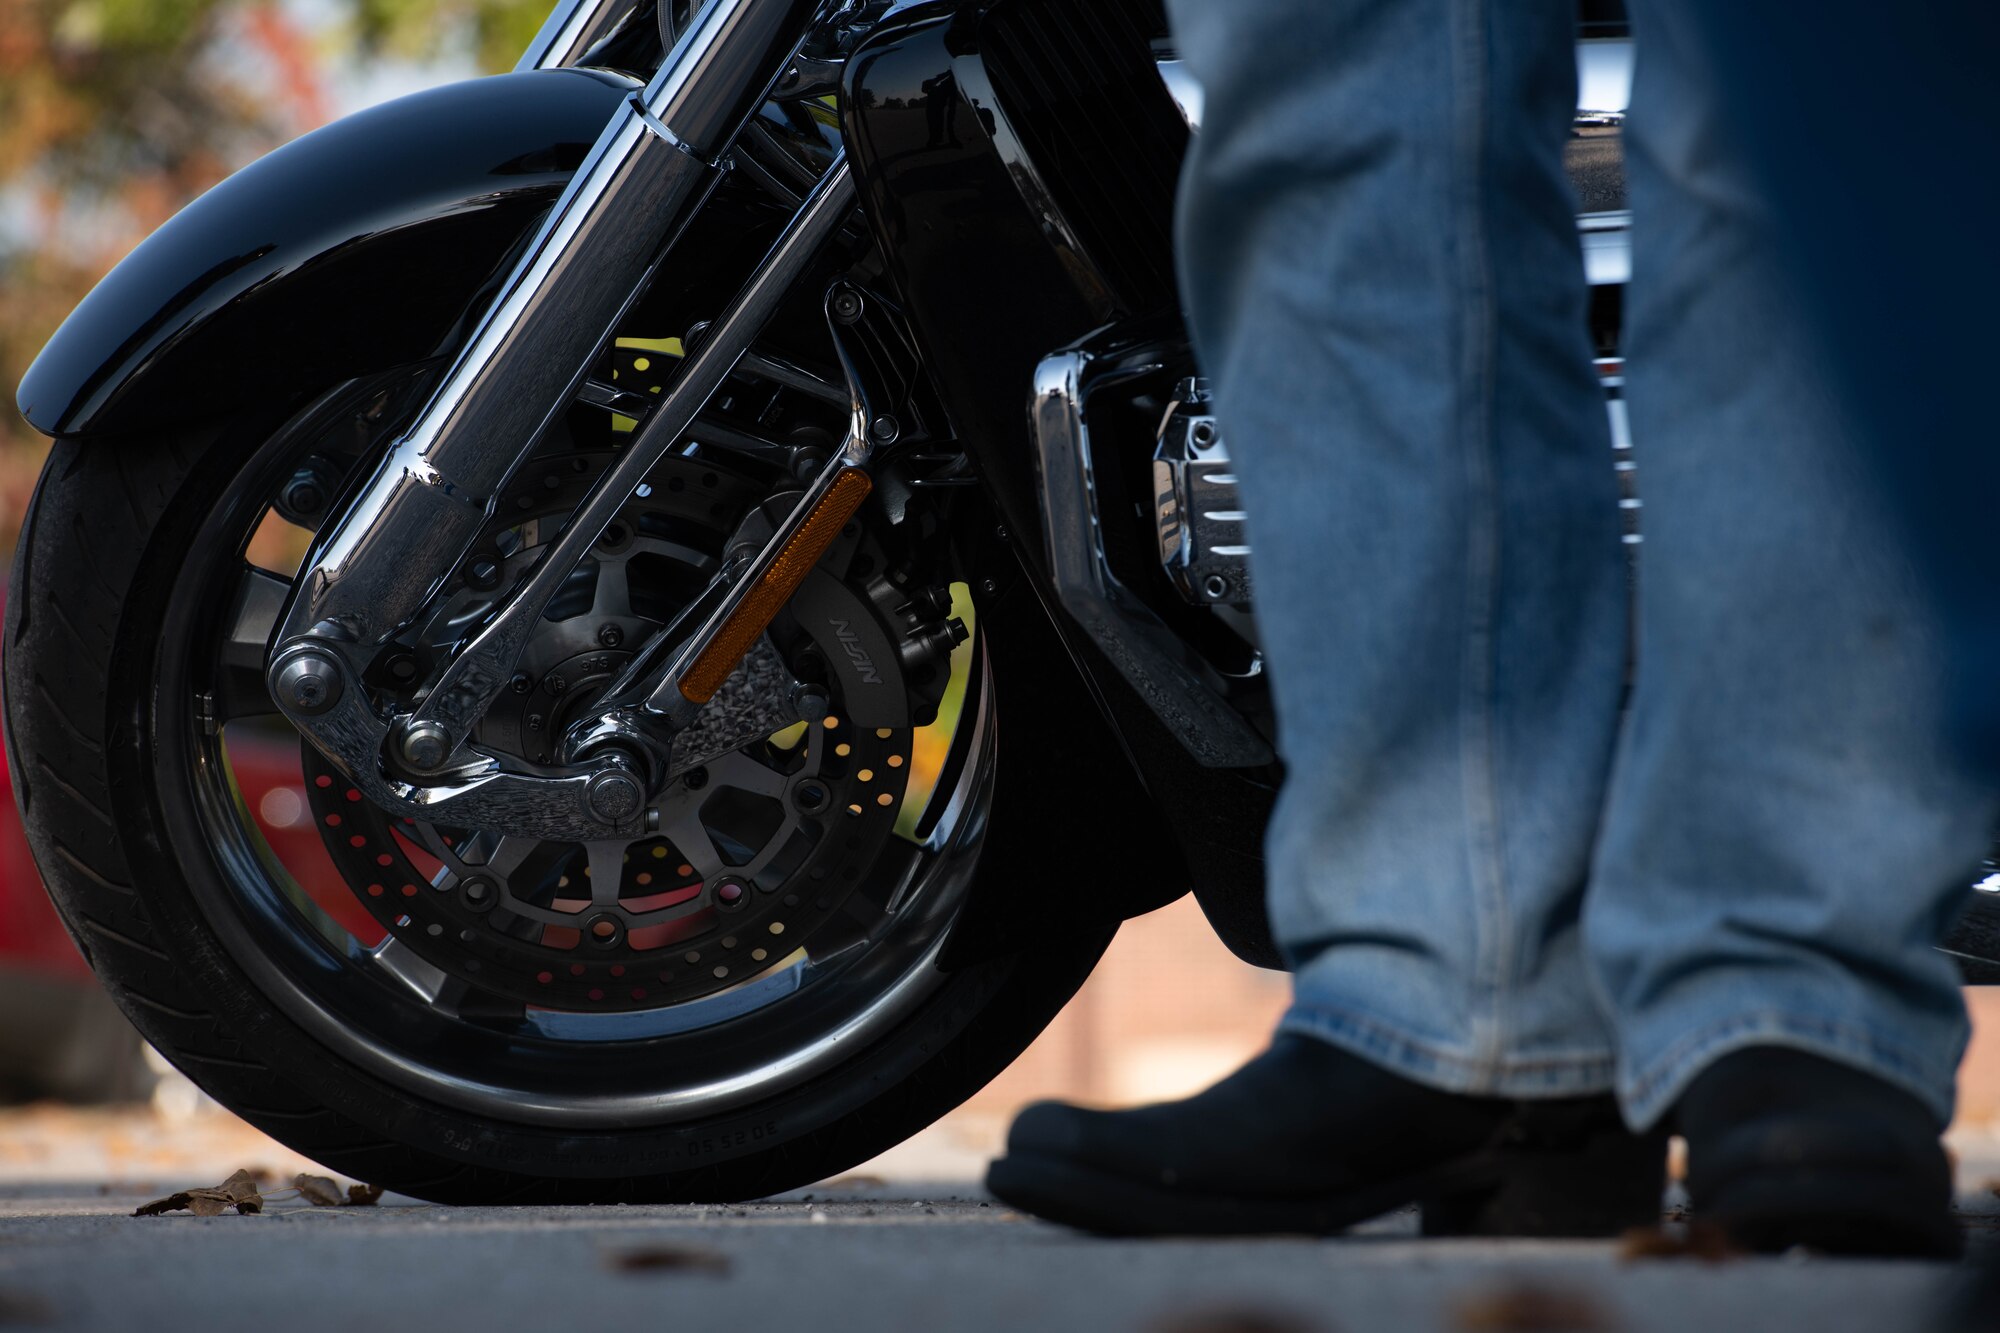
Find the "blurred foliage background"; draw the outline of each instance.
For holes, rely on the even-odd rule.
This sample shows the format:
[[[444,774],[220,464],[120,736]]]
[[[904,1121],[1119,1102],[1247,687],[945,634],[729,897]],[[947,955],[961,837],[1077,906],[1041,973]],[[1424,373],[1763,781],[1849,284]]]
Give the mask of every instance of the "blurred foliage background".
[[[181,206],[233,169],[375,96],[457,76],[509,69],[551,8],[551,0],[0,0],[0,388],[0,554],[9,558],[47,443],[13,411],[14,388],[42,343],[104,272]]]

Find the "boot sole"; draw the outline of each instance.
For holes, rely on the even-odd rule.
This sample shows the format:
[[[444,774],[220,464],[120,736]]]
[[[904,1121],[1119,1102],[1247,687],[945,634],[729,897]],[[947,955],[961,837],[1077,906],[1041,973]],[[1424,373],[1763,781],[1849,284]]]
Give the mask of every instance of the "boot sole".
[[[1872,1171],[1823,1166],[1751,1171],[1719,1188],[1710,1190],[1698,1206],[1697,1216],[1717,1222],[1734,1243],[1753,1252],[1775,1253],[1798,1247],[1833,1255],[1955,1260],[1963,1254],[1964,1236],[1945,1205],[1910,1185],[1906,1175],[1890,1170]]]
[[[1053,1156],[1015,1152],[990,1163],[985,1187],[1004,1203],[1043,1218],[1105,1236],[1329,1235],[1432,1196],[1476,1193],[1496,1188],[1506,1174],[1504,1164],[1490,1152],[1469,1156],[1403,1178],[1323,1195],[1292,1198],[1247,1197],[1206,1194],[1132,1179]]]

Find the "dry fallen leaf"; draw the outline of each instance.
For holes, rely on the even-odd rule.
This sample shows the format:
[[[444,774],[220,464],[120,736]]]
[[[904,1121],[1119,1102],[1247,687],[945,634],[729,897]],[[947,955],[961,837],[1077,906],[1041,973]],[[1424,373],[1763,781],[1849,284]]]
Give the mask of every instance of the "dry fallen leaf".
[[[239,1169],[227,1178],[218,1189],[232,1202],[239,1203],[247,1201],[262,1204],[260,1178],[249,1169]]]
[[[606,1266],[618,1272],[698,1272],[725,1276],[733,1265],[728,1256],[716,1251],[690,1246],[655,1245],[609,1252],[605,1257]]]
[[[187,1189],[141,1205],[135,1212],[134,1216],[156,1216],[173,1211],[188,1211],[199,1217],[217,1216],[232,1207],[240,1214],[253,1214],[262,1212],[264,1200],[256,1178],[248,1170],[237,1170],[218,1186]]]
[[[1625,1232],[1620,1240],[1619,1257],[1623,1260],[1689,1258],[1710,1262],[1722,1262],[1737,1257],[1737,1252],[1722,1229],[1713,1223],[1688,1222],[1678,1235],[1664,1228],[1650,1227],[1633,1228]]]
[[[345,1199],[338,1185],[331,1178],[305,1173],[295,1174],[293,1183],[301,1198],[316,1207],[331,1207],[343,1205]]]
[[[135,1211],[134,1216],[142,1217],[162,1215],[167,1212],[187,1209],[191,1201],[189,1193],[182,1191],[140,1205]]]
[[[1531,1283],[1520,1283],[1486,1290],[1460,1302],[1456,1309],[1454,1327],[1467,1333],[1608,1333],[1616,1327],[1607,1314],[1586,1294],[1572,1289]]]
[[[345,1206],[375,1206],[384,1193],[384,1187],[377,1185],[355,1184],[347,1187]]]

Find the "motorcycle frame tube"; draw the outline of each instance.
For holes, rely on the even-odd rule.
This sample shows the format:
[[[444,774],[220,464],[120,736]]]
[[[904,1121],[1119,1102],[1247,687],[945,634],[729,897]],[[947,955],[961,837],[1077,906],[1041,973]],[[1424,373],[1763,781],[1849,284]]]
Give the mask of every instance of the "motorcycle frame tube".
[[[357,498],[322,541],[284,622],[279,644],[292,646],[309,634],[368,650],[408,624],[456,568],[487,518],[492,499],[576,390],[617,323],[716,180],[717,163],[778,78],[817,6],[816,0],[711,0],[651,81],[609,125],[433,394]]]

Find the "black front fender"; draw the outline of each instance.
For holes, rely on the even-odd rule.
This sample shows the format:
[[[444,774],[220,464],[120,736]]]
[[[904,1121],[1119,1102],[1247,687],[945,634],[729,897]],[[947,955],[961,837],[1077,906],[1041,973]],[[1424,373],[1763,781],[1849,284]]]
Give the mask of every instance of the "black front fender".
[[[635,82],[603,71],[549,70],[472,80],[416,94],[349,116],[277,150],[220,183],[166,223],[107,275],[58,329],[21,381],[17,405],[30,424],[50,435],[113,433],[197,423],[254,401],[313,391],[334,382],[435,356],[461,339],[521,239],[557,197]]]

